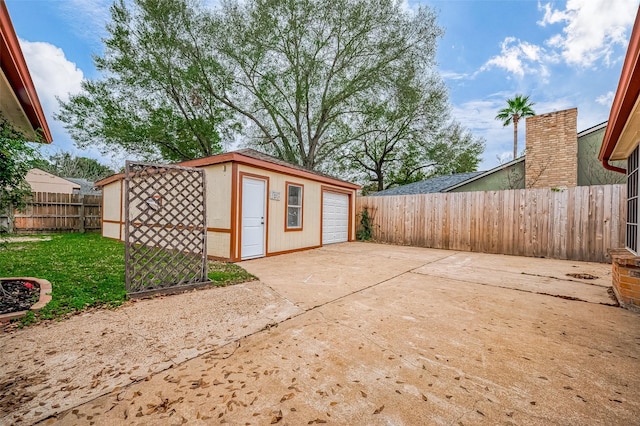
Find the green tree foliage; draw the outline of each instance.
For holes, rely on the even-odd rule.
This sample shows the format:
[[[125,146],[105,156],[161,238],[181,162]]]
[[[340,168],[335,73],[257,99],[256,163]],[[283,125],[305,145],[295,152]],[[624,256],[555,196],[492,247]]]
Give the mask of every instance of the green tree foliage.
[[[442,32],[431,9],[423,7],[416,11],[407,11],[400,0],[224,0],[215,8],[207,8],[190,0],[121,0],[112,7],[112,17],[104,55],[95,61],[105,78],[84,83],[85,92],[63,104],[60,117],[81,147],[97,142],[106,150],[116,145],[129,152],[178,160],[211,154],[205,147],[219,143],[221,136],[242,136],[247,143],[284,160],[314,170],[327,171],[359,169],[352,175],[367,180],[373,176],[384,185],[389,184],[389,177],[404,167],[409,179],[437,166],[452,167],[428,155],[453,125],[449,117],[446,90],[435,70],[435,50]],[[371,161],[354,161],[364,151],[376,151]],[[377,160],[380,172],[369,170]],[[337,161],[347,156],[353,161]]]
[[[395,79],[401,78],[408,64],[426,69],[433,64],[436,40],[442,32],[435,22],[435,15],[430,9],[422,8],[414,14],[404,11],[400,2],[392,0],[287,0],[283,1],[256,0],[246,2],[226,1],[212,20],[221,31],[211,32],[205,53],[216,45],[223,58],[224,81],[220,74],[207,70],[204,74],[214,86],[223,88],[225,101],[248,119],[254,143],[276,156],[311,169],[317,169],[333,158],[339,148],[362,137],[361,130],[353,126],[354,121],[362,120],[375,106],[362,104],[363,100],[373,101],[393,89]]]
[[[0,114],[0,215],[11,215],[14,208],[21,209],[24,205],[27,198],[31,193],[30,185],[25,181],[26,175],[37,155],[37,151],[25,141],[25,136],[17,130]]]
[[[193,41],[186,24],[198,21],[197,11],[187,1],[159,0],[136,0],[131,7],[123,0],[118,0],[111,8],[111,22],[108,27],[104,56],[94,58],[97,69],[103,73],[100,79],[83,81],[83,92],[70,98],[68,102],[61,102],[61,111],[57,118],[62,121],[80,148],[98,145],[105,154],[118,147],[130,153],[149,159],[183,160],[212,155],[222,151],[221,129],[233,127],[228,121],[229,113],[210,95],[199,90],[197,74],[199,64],[194,64],[185,55]]]
[[[476,171],[485,141],[474,137],[459,124],[449,119],[448,104],[446,89],[437,75],[421,79],[411,72],[411,64],[407,64],[403,75],[398,77],[391,86],[391,92],[386,96],[371,97],[374,101],[363,99],[362,104],[366,113],[360,125],[360,136],[356,143],[348,144],[343,151],[341,165],[342,173],[350,174],[353,180],[372,183],[365,186],[368,191],[377,191],[422,180],[435,175],[456,172]]]
[[[115,173],[112,169],[100,163],[95,159],[83,157],[76,157],[67,152],[52,155],[48,160],[41,160],[37,162],[36,167],[58,176],[72,178],[79,178],[94,182]]]
[[[507,99],[507,107],[500,110],[496,116],[495,119],[503,122],[503,126],[507,126],[513,123],[514,129],[514,143],[513,158],[517,158],[517,152],[518,138],[517,131],[519,119],[529,116],[533,116],[536,114],[532,108],[535,103],[530,101],[528,96],[521,95],[517,94],[513,99]]]

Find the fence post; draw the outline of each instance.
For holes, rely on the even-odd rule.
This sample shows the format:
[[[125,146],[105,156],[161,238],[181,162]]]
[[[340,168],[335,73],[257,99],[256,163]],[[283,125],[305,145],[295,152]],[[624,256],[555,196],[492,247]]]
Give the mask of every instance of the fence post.
[[[15,232],[15,208],[12,203],[9,203],[7,207],[7,232],[11,234]]]
[[[81,233],[85,233],[85,198],[83,194],[79,194],[79,232]]]

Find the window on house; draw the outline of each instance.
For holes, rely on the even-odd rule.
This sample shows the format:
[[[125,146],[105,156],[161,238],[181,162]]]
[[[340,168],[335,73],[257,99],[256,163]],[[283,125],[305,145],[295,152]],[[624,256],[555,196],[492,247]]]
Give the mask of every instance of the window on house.
[[[303,187],[302,185],[287,184],[287,191],[286,222],[286,230],[291,230],[302,229],[302,209]]]
[[[639,153],[640,147],[636,147],[628,159],[627,170],[627,211],[626,234],[626,246],[637,255],[638,253],[638,212],[639,166]]]

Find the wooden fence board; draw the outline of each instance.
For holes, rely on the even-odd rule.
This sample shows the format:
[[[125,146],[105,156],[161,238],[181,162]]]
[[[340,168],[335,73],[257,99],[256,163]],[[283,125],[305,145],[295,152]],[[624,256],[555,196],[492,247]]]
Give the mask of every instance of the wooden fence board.
[[[374,238],[383,242],[437,248],[600,262],[608,262],[608,249],[624,246],[626,203],[626,185],[603,185],[599,186],[569,188],[563,191],[540,189],[455,193],[444,193],[398,196],[358,197],[356,204],[358,213],[367,208],[372,218]]]
[[[81,232],[101,229],[102,196],[92,195],[46,193],[33,193],[23,212],[15,211],[14,216],[13,230],[20,233],[57,231],[77,231]]]

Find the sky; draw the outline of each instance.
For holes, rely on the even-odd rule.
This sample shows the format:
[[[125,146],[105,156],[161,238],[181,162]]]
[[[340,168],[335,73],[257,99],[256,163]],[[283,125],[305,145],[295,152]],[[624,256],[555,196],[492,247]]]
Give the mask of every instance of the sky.
[[[439,42],[437,58],[439,70],[448,87],[453,116],[477,136],[485,139],[486,146],[479,169],[487,170],[511,159],[513,148],[513,129],[494,119],[499,109],[506,107],[506,100],[517,94],[529,95],[536,113],[540,114],[578,107],[578,132],[606,121],[618,82],[630,34],[639,4],[639,0],[573,0],[561,1],[517,0],[405,0],[407,9],[429,6],[438,13],[438,23],[444,30],[444,35]],[[102,39],[106,34],[111,0],[5,0],[54,139],[54,143],[43,150],[45,155],[66,152],[98,159],[102,163],[119,170],[124,164],[125,154],[120,151],[104,157],[97,149],[79,150],[55,115],[59,108],[57,98],[65,100],[72,94],[80,91],[82,80],[100,78],[93,64],[93,56],[103,53]],[[518,152],[524,149],[525,126],[520,124]]]

